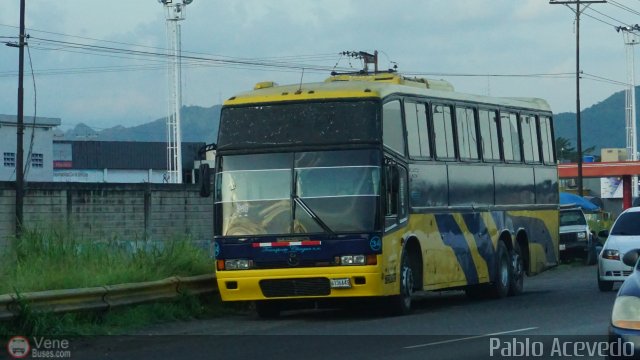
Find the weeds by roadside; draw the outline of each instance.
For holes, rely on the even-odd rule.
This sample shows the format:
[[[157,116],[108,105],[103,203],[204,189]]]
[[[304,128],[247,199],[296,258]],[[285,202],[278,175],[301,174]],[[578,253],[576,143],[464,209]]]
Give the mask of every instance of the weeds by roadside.
[[[15,240],[0,255],[0,294],[12,293],[20,297],[21,293],[50,290],[91,287],[158,280],[173,276],[188,276],[205,274],[213,272],[213,261],[207,252],[193,245],[187,236],[158,244],[144,241],[135,243],[110,240],[98,242],[88,240],[76,235],[69,228],[53,228],[47,231],[27,229],[19,241]],[[184,295],[178,301],[148,304],[119,308],[104,312],[92,312],[57,314],[34,312],[26,301],[18,300],[18,316],[10,321],[0,322],[0,338],[18,334],[27,336],[46,335],[101,335],[120,334],[152,324],[220,315],[227,311],[215,296],[199,297]]]
[[[213,271],[213,261],[205,251],[192,245],[188,238],[179,238],[154,247],[149,246],[143,250],[134,251],[115,241],[94,242],[80,238],[68,229],[53,229],[48,231],[26,230],[20,241],[14,241],[0,256],[0,294],[6,293],[89,287],[134,282],[152,281],[174,276],[185,276],[205,274]],[[144,246],[150,243],[141,242]]]

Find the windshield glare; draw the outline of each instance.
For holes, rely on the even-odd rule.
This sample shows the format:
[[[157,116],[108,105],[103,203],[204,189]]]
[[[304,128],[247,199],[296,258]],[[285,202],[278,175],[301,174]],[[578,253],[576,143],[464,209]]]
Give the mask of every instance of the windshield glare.
[[[378,156],[369,150],[343,151],[260,155],[256,158],[249,155],[224,156],[216,184],[216,204],[221,222],[221,235],[230,236],[298,234],[309,234],[329,231],[336,232],[372,232],[377,228],[380,187],[380,166],[370,164],[378,162]],[[285,162],[296,167],[281,168]],[[323,228],[319,222],[324,223],[329,230]]]

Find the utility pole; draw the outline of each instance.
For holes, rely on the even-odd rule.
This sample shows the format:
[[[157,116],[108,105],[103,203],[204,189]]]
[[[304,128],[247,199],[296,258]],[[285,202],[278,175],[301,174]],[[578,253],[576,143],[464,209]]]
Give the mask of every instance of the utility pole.
[[[638,159],[637,154],[636,119],[635,84],[635,59],[633,46],[640,42],[638,34],[634,31],[640,31],[640,25],[637,24],[633,26],[624,26],[616,27],[616,32],[622,32],[625,44],[628,81],[628,86],[625,92],[625,105],[626,137],[627,161],[635,161]],[[638,196],[638,179],[635,175],[632,179],[632,195],[634,198]]]
[[[19,48],[19,68],[17,116],[17,143],[15,169],[16,169],[15,204],[16,221],[15,226],[15,233],[17,238],[20,239],[22,234],[23,226],[24,184],[24,150],[23,145],[24,123],[24,111],[23,113],[24,95],[23,81],[24,75],[24,63],[25,29],[25,0],[20,0],[20,33],[18,46]]]
[[[549,4],[561,4],[565,5],[575,13],[576,17],[576,88],[576,124],[577,130],[578,180],[578,195],[583,197],[583,181],[582,168],[583,162],[582,147],[581,124],[580,86],[580,16],[591,4],[598,3],[606,3],[606,0],[578,0],[560,1],[550,0]],[[576,5],[575,10],[568,5]]]
[[[166,13],[167,36],[169,65],[168,66],[168,85],[169,91],[168,102],[167,127],[167,171],[169,183],[182,183],[181,128],[182,87],[181,68],[181,30],[179,21],[185,19],[185,11],[186,5],[190,4],[194,0],[158,0],[158,2],[164,5]]]

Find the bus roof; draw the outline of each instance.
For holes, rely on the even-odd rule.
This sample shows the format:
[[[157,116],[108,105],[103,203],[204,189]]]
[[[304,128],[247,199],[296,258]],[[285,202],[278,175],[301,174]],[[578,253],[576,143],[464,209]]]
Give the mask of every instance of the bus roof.
[[[273,82],[262,82],[257,84],[252,91],[244,92],[236,95],[224,102],[225,106],[292,101],[318,100],[356,98],[384,98],[393,94],[415,95],[457,101],[465,101],[490,105],[494,105],[551,112],[550,106],[544,99],[534,98],[492,97],[455,92],[451,84],[443,80],[435,80],[419,78],[407,78],[395,73],[379,73],[375,74],[351,74],[333,75],[323,82],[286,85],[280,86]]]

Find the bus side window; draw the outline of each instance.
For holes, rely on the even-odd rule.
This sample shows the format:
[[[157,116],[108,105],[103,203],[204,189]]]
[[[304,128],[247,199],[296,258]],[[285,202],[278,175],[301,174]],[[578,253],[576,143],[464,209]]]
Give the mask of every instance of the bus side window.
[[[518,132],[517,116],[515,113],[503,112],[500,114],[501,118],[502,142],[503,146],[504,158],[507,162],[521,162],[522,159],[521,154],[520,140]]]
[[[540,116],[539,120],[540,124],[540,134],[542,150],[543,158],[545,164],[555,164],[555,160],[553,148],[554,143],[553,138],[551,131],[551,119],[546,116]]]
[[[452,114],[451,107],[447,105],[432,104],[433,128],[435,143],[435,151],[437,159],[451,160],[455,160],[454,137],[453,133]]]
[[[405,155],[405,147],[402,117],[402,112],[400,102],[401,101],[396,100],[383,104],[383,141],[384,145],[402,155]]]
[[[385,203],[385,228],[388,229],[395,226],[400,222],[406,221],[408,214],[408,203],[407,180],[407,173],[406,169],[391,161],[387,161],[387,165],[385,167],[385,182],[386,186]]]

